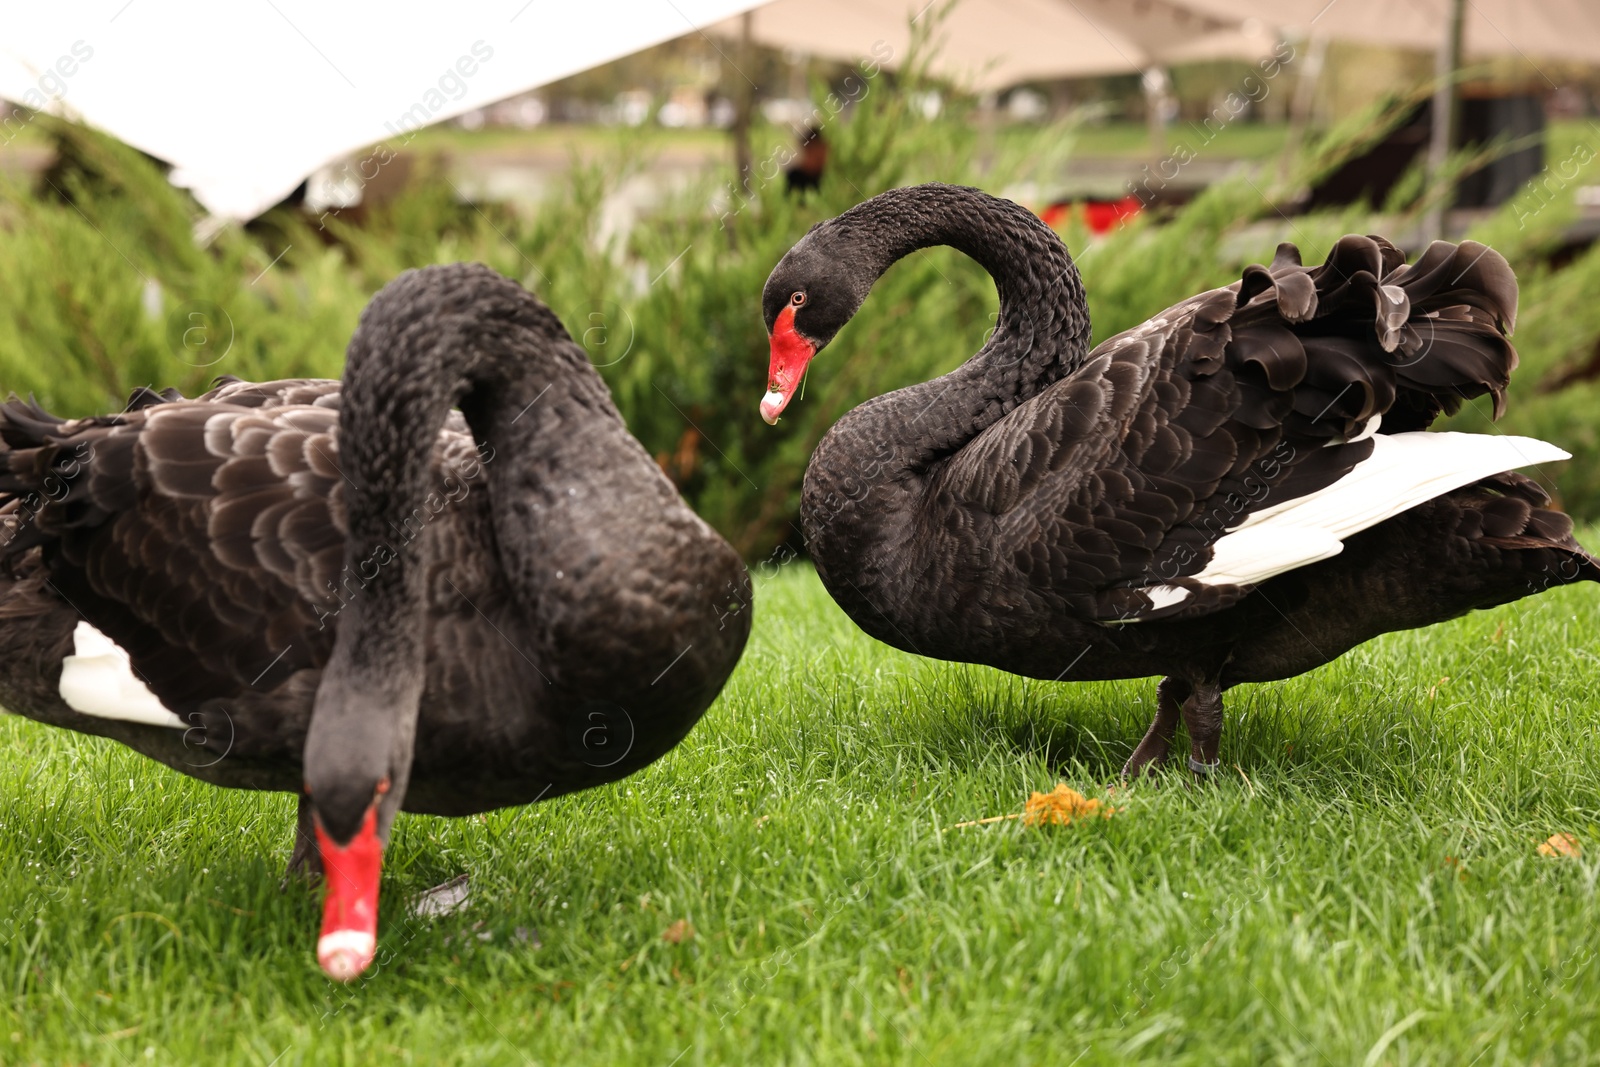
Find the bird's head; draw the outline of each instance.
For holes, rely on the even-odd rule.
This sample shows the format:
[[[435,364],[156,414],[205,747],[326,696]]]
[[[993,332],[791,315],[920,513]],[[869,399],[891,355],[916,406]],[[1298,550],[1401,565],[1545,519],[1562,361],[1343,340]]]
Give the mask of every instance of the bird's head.
[[[312,799],[314,829],[326,885],[323,920],[317,946],[317,959],[324,972],[337,981],[351,982],[369,967],[376,954],[377,918],[383,844],[378,832],[380,803],[392,784],[384,777],[374,784],[369,799],[348,795],[320,799],[314,787],[305,786]],[[352,826],[350,814],[359,812]]]
[[[769,387],[760,404],[763,420],[774,425],[796,391],[812,358],[833,339],[860,307],[877,275],[859,271],[848,247],[835,247],[829,223],[819,224],[785,255],[767,279],[762,296],[763,315],[770,339]]]
[[[378,907],[383,848],[408,781],[415,716],[415,697],[406,692],[413,686],[407,678],[387,685],[326,671],[318,692],[304,759],[304,786],[312,810],[314,831],[325,879],[323,919],[317,946],[317,961],[328,976],[343,983],[356,979],[371,965],[376,953]]]

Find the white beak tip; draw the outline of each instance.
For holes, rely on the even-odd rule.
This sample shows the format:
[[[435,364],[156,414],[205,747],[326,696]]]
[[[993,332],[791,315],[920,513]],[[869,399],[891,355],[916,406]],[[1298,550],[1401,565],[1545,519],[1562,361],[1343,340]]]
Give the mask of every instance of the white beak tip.
[[[318,940],[317,955],[319,964],[325,973],[333,980],[346,983],[356,979],[368,969],[375,955],[375,935],[357,930],[339,930],[322,935]]]
[[[786,398],[782,393],[775,391],[769,391],[763,397],[760,405],[760,409],[763,420],[769,425],[776,425],[780,414],[786,403]]]

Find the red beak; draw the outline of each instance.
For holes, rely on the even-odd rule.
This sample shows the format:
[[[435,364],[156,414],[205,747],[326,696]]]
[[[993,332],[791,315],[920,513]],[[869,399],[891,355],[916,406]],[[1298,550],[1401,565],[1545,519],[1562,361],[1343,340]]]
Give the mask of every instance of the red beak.
[[[341,848],[325,833],[319,818],[314,825],[325,875],[326,891],[323,922],[317,948],[318,961],[324,971],[335,980],[347,983],[360,976],[370,965],[375,955],[382,845],[376,833],[377,812],[375,803],[367,811],[360,829],[348,845]]]
[[[799,335],[794,326],[795,308],[791,305],[785,307],[778,315],[770,336],[771,354],[768,391],[761,401],[760,409],[763,419],[770,425],[776,424],[779,416],[791,399],[816,351],[816,346]]]

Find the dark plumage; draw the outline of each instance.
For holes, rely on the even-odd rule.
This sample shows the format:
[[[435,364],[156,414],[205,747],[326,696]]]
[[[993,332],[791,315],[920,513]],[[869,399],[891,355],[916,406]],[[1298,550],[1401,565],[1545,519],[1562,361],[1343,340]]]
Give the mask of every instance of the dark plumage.
[[[7,537],[0,549],[0,698],[8,709],[39,721],[116,739],[182,772],[223,786],[304,792],[296,860],[315,861],[314,832],[344,847],[375,811],[380,842],[399,809],[455,816],[534,801],[615,780],[655,760],[683,738],[724,684],[749,634],[747,570],[732,549],[688,508],[623,423],[604,384],[556,318],[533,294],[482,266],[461,264],[407,272],[373,298],[351,343],[344,381],[226,382],[194,401],[140,389],[122,415],[64,421],[16,399],[0,408],[0,486]],[[102,631],[129,653],[134,670],[189,731],[79,714],[61,700],[57,682],[80,618]]]
[[[1600,570],[1534,481],[1510,472],[1520,441],[1542,460],[1560,452],[1527,439],[1491,439],[1477,474],[1447,451],[1477,451],[1483,437],[1416,433],[1467,399],[1489,395],[1498,415],[1516,355],[1505,335],[1515,317],[1517,284],[1503,257],[1476,243],[1433,243],[1412,266],[1382,238],[1345,236],[1321,267],[1304,268],[1293,245],[1282,245],[1271,267],[1250,266],[1236,284],[1192,297],[1089,351],[1089,318],[1079,275],[1060,239],[1029,212],[970,188],[929,185],[886,192],[811,230],[773,270],[762,298],[774,356],[763,416],[775,422],[812,357],[858,309],[876,279],[896,260],[921,247],[947,243],[976,259],[996,278],[1000,324],[983,350],[945,377],[872,399],[844,416],[818,445],[805,478],[801,509],[806,540],[825,587],[867,633],[907,651],[1061,681],[1164,675],[1158,719],[1127,770],[1164,758],[1182,705],[1198,769],[1216,763],[1223,689],[1297,675],[1384,631],[1423,626],[1576,580],[1600,580]],[[1382,521],[1338,534],[1290,525],[1281,506],[1333,498],[1360,463],[1362,476],[1384,470],[1385,481],[1341,506],[1356,512],[1418,476],[1416,462],[1460,468],[1444,491],[1422,493]],[[1269,553],[1284,554],[1290,565],[1271,570]]]

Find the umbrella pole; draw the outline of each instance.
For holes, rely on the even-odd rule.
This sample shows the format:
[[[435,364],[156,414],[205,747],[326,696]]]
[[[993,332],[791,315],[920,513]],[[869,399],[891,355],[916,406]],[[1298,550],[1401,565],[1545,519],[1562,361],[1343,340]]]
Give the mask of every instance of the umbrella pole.
[[[1159,166],[1166,152],[1166,110],[1170,96],[1170,81],[1166,68],[1156,65],[1142,71],[1141,86],[1145,95],[1150,157],[1153,166]]]
[[[1428,161],[1430,193],[1437,199],[1424,219],[1424,236],[1429,241],[1444,238],[1446,214],[1454,197],[1453,183],[1443,176],[1454,144],[1457,123],[1456,80],[1461,63],[1463,32],[1464,0],[1449,0],[1446,26],[1436,54],[1435,89],[1432,106],[1432,125]]]
[[[1305,56],[1301,63],[1294,91],[1288,108],[1286,138],[1279,164],[1279,181],[1286,182],[1292,177],[1310,121],[1319,81],[1325,62],[1329,39],[1325,33],[1313,33],[1308,41],[1301,40],[1298,45],[1305,50]]]
[[[977,113],[979,170],[981,174],[987,175],[993,167],[996,154],[996,131],[998,124],[998,94],[991,90],[980,93]]]
[[[751,130],[755,91],[747,75],[735,68],[740,77],[736,88],[734,121],[731,131],[734,143],[736,187],[740,194],[748,197],[752,191],[752,165]],[[753,70],[753,11],[746,10],[740,17],[740,61]]]

